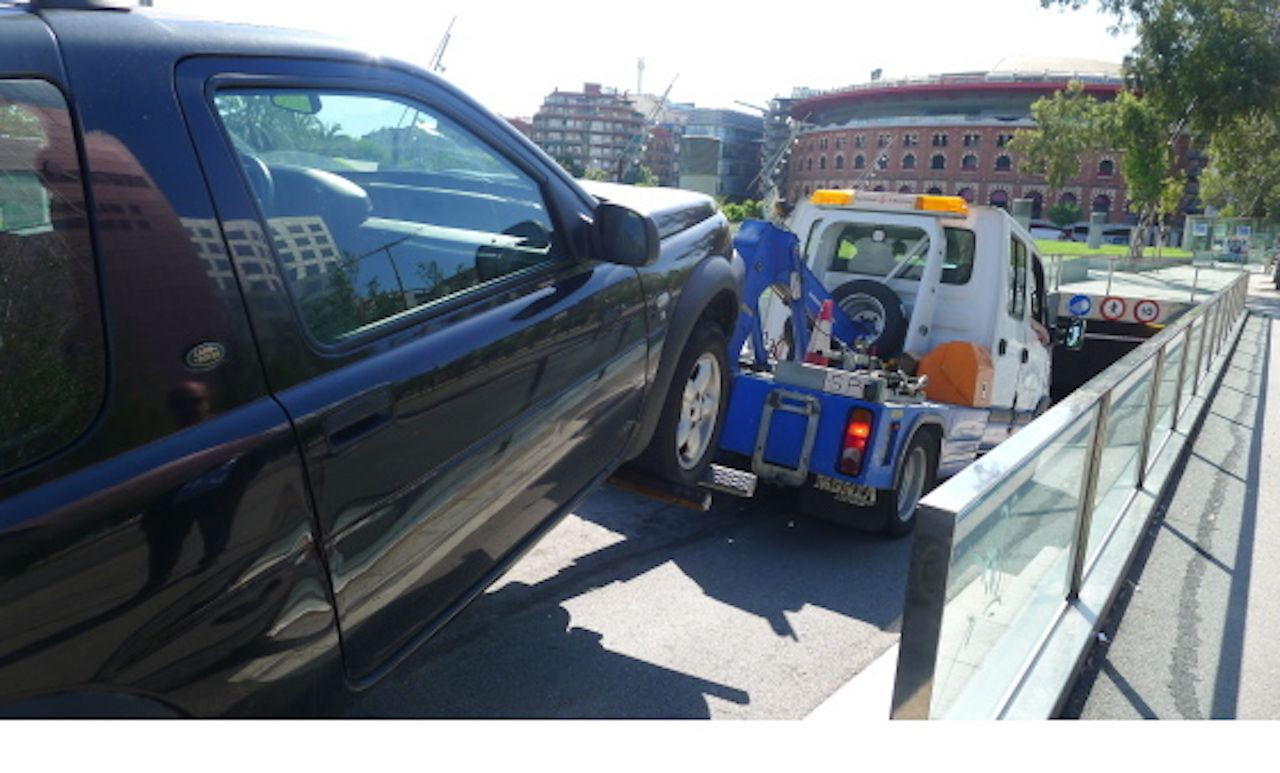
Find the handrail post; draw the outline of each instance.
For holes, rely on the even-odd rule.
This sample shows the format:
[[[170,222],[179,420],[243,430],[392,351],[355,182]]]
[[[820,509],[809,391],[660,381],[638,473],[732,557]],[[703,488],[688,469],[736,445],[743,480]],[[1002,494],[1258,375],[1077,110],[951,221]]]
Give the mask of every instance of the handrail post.
[[[1140,442],[1140,451],[1136,485],[1139,489],[1144,485],[1145,481],[1158,405],[1159,392],[1167,344],[1159,349],[1155,357],[1155,363],[1152,370],[1152,381],[1145,413],[1142,436]]]
[[[1067,593],[1067,601],[1074,601],[1078,598],[1083,579],[1088,543],[1096,497],[1098,476],[1103,452],[1106,444],[1113,388],[1107,390],[1099,401],[1081,482],[1079,504],[1077,513],[1075,537],[1072,547],[1071,573]]]

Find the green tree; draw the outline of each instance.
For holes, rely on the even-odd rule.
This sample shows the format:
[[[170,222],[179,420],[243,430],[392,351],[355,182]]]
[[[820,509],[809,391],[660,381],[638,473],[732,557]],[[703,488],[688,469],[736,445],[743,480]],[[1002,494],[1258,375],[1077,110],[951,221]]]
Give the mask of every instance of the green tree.
[[[655,187],[659,185],[659,178],[646,165],[638,164],[631,167],[623,176],[622,182],[642,187]]]
[[[1104,125],[1111,146],[1123,153],[1123,169],[1130,209],[1138,213],[1138,224],[1132,231],[1129,256],[1132,260],[1141,254],[1146,232],[1156,221],[1172,196],[1173,187],[1181,185],[1181,176],[1176,173],[1173,143],[1180,132],[1176,125],[1171,129],[1169,120],[1152,100],[1129,91],[1121,91],[1114,102],[1106,106]]]
[[[1192,129],[1208,136],[1246,115],[1274,110],[1280,102],[1280,0],[1098,0],[1097,6],[1116,17],[1118,27],[1135,30],[1140,42],[1124,64],[1127,78],[1159,114],[1178,122],[1188,122]],[[1060,6],[1079,8],[1089,4],[1089,0],[1039,0],[1043,7]]]
[[[609,181],[610,177],[608,172],[604,169],[597,167],[590,167],[585,171],[584,179],[596,181]]]
[[[1079,175],[1081,160],[1086,154],[1099,148],[1103,144],[1105,116],[1103,107],[1092,97],[1085,94],[1083,84],[1078,81],[1070,81],[1066,89],[1035,101],[1030,107],[1036,128],[1016,131],[1010,149],[1021,157],[1022,171],[1044,176],[1050,194],[1056,193],[1071,179]]]
[[[1215,134],[1208,147],[1209,165],[1202,174],[1200,194],[1204,201],[1217,207],[1226,214],[1280,221],[1280,117],[1275,113],[1256,113],[1238,119]]]
[[[1061,228],[1065,229],[1071,226],[1080,220],[1082,213],[1081,209],[1077,204],[1070,202],[1059,202],[1049,207],[1048,214],[1050,221]]]
[[[556,156],[554,159],[569,175],[575,178],[582,178],[586,172],[585,168],[575,158],[568,156]]]

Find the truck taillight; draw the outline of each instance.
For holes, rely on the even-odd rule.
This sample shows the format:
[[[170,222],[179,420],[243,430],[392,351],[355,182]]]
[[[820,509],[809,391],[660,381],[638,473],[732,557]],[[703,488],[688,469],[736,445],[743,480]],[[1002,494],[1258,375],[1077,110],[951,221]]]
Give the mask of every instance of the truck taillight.
[[[851,411],[846,427],[839,464],[840,472],[846,475],[857,476],[861,471],[863,459],[866,455],[873,424],[873,414],[869,410],[862,408],[856,408]]]

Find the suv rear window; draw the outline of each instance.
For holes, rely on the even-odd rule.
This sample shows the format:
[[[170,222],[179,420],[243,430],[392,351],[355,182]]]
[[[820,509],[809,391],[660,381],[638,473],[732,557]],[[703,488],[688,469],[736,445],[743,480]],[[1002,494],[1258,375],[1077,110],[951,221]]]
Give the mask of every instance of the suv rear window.
[[[105,356],[84,195],[73,127],[63,95],[48,82],[26,79],[0,80],[0,475],[48,455],[74,441],[92,422],[103,400],[105,377]]]

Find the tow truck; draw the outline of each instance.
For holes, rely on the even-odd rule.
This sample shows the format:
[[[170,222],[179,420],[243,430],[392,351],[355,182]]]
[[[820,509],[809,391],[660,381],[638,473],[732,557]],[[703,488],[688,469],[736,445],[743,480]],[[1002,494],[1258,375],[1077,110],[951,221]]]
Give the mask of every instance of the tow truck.
[[[758,220],[745,221],[734,243],[747,268],[743,307],[729,349],[734,384],[720,446],[725,465],[713,470],[713,478],[749,472],[763,482],[798,489],[801,512],[898,537],[911,531],[919,499],[940,480],[955,473],[1049,407],[1051,329],[1043,269],[1031,235],[1001,208],[971,206],[961,197],[821,189],[794,211],[789,227]]]

